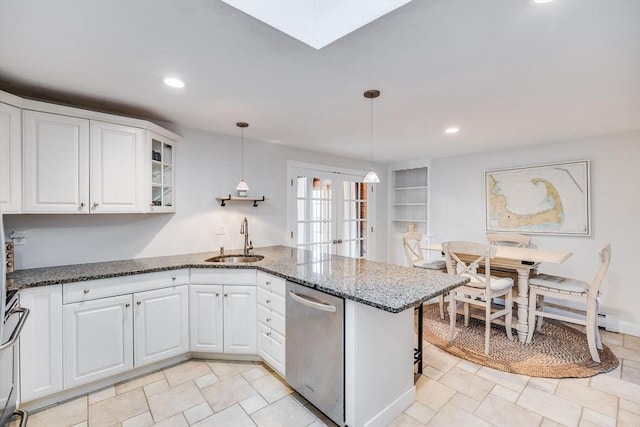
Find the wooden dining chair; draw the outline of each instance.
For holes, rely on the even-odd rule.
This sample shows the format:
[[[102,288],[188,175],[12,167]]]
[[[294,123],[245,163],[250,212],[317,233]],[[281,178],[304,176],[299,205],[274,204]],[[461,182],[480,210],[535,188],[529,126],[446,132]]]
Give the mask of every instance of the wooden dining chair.
[[[503,246],[526,247],[530,245],[531,241],[531,237],[522,234],[514,233],[487,233],[487,239],[490,245]]]
[[[409,232],[404,234],[403,239],[403,248],[406,258],[407,263],[409,266],[444,272],[446,271],[446,265],[444,260],[429,261],[424,259],[423,252],[421,246],[423,235],[418,232]],[[445,299],[444,295],[439,295],[439,307],[441,319],[444,319],[444,305]]]
[[[512,296],[513,280],[509,278],[502,278],[491,276],[491,258],[495,257],[497,251],[496,247],[473,242],[451,241],[442,244],[447,268],[449,274],[454,274],[471,279],[469,282],[451,291],[449,297],[450,330],[449,337],[450,341],[454,339],[457,314],[457,302],[462,302],[464,307],[465,327],[469,324],[470,304],[484,309],[485,327],[485,342],[484,353],[489,356],[490,348],[490,330],[492,321],[504,316],[504,320],[507,337],[513,339],[511,330],[512,318]],[[493,298],[504,298],[504,307],[498,306],[492,307]],[[478,267],[482,263],[484,267],[484,273],[477,273]],[[470,257],[473,261],[464,261]]]
[[[609,266],[611,253],[611,244],[605,244],[599,252],[600,267],[592,282],[588,283],[580,280],[544,274],[539,274],[530,279],[529,284],[530,293],[529,298],[529,314],[528,321],[529,328],[526,342],[531,343],[534,332],[536,315],[538,319],[537,330],[541,330],[543,318],[550,318],[585,326],[587,342],[592,359],[596,362],[600,363],[600,358],[597,350],[602,348],[601,338],[597,326],[597,318],[599,302],[599,290]],[[570,311],[566,310],[545,311],[544,297],[546,297],[579,303],[585,306],[585,310],[577,310],[572,307]],[[554,302],[553,308],[563,308]]]

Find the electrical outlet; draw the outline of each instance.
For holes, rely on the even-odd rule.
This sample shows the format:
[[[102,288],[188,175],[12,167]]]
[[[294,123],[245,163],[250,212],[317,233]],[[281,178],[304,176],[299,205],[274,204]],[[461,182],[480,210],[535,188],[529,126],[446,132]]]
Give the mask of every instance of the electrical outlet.
[[[9,236],[12,240],[15,245],[22,245],[26,243],[26,238],[27,240],[28,235],[27,231],[13,231]]]
[[[226,233],[226,231],[224,225],[217,225],[216,228],[216,235],[225,235]]]

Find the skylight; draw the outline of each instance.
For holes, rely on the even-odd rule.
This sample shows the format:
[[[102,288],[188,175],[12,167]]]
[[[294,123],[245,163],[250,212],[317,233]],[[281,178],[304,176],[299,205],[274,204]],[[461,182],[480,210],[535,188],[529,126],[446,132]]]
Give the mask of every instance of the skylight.
[[[316,49],[320,49],[384,15],[407,3],[412,0],[360,0],[356,1],[340,0],[222,0],[222,1],[296,39]]]

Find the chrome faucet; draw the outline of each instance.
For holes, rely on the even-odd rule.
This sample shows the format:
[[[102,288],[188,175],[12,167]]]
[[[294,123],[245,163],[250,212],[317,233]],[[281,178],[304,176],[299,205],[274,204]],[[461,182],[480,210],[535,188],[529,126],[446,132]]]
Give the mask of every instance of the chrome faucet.
[[[253,249],[252,241],[249,240],[248,223],[248,221],[246,217],[244,217],[241,224],[240,234],[244,234],[244,249],[243,253],[244,257],[249,255],[249,251]]]

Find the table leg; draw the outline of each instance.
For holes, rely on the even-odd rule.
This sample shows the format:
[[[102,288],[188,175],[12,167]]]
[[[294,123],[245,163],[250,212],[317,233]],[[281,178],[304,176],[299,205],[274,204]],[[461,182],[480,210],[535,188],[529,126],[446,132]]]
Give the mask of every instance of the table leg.
[[[529,282],[530,268],[516,268],[518,275],[517,291],[518,295],[516,300],[517,310],[517,322],[516,327],[519,341],[523,344],[526,340],[528,331],[528,303],[529,295],[528,288]]]

